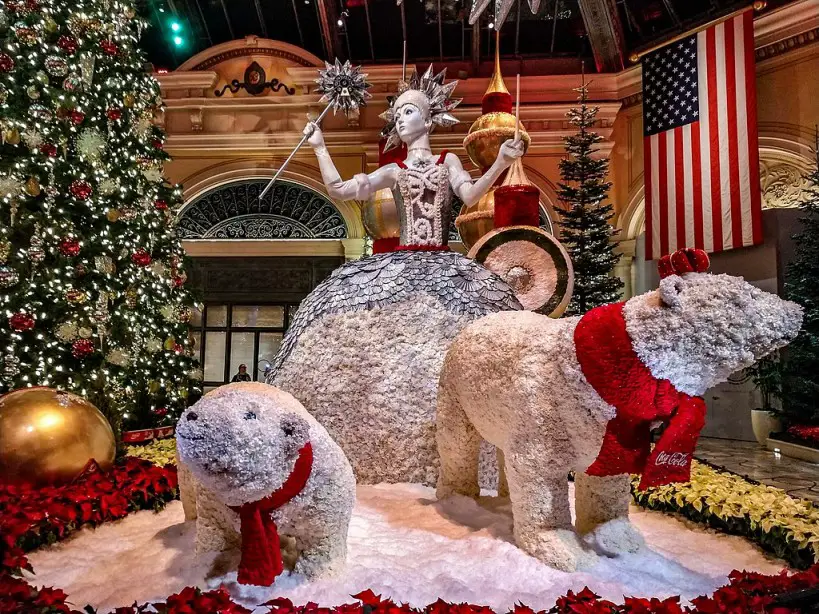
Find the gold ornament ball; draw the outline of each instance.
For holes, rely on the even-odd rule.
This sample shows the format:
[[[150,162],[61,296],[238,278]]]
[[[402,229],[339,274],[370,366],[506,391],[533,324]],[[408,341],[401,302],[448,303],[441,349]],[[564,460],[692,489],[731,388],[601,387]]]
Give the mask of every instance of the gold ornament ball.
[[[0,397],[0,474],[10,481],[20,483],[25,482],[41,485],[66,483],[78,477],[92,459],[105,471],[112,466],[115,456],[115,438],[109,422],[96,407],[80,396],[50,388],[38,387],[17,390]]]
[[[479,116],[470,128],[469,132],[465,138],[463,144],[471,161],[480,168],[489,168],[495,161],[501,146],[506,140],[514,138],[516,121],[515,116],[505,112],[492,112]],[[524,144],[524,153],[528,150],[530,143],[530,137],[521,124],[520,129],[520,136]]]
[[[396,238],[400,236],[399,212],[391,190],[387,188],[376,191],[372,198],[362,203],[362,219],[365,230],[370,237],[374,240],[389,238]]]

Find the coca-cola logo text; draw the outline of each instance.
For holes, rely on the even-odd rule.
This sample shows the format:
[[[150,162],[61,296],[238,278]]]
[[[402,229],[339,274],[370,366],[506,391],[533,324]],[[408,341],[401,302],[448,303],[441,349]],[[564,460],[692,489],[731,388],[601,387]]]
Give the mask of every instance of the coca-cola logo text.
[[[656,458],[655,465],[660,466],[669,466],[684,467],[688,466],[690,453],[684,453],[680,452],[672,453],[660,452]]]

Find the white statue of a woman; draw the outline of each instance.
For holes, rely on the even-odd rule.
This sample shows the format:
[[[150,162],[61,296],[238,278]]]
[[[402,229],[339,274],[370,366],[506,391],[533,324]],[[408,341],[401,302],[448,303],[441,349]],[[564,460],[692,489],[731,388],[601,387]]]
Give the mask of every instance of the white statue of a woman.
[[[378,189],[389,188],[393,190],[400,215],[400,246],[436,249],[447,245],[452,194],[456,194],[467,207],[478,201],[512,162],[523,155],[523,140],[507,140],[501,147],[494,163],[482,177],[473,182],[456,155],[444,152],[437,156],[431,151],[429,135],[435,125],[450,125],[458,121],[449,113],[461,101],[448,98],[457,82],[443,85],[444,71],[433,76],[431,66],[422,77],[416,77],[395,100],[383,117],[387,120],[390,133],[386,151],[399,140],[407,145],[407,156],[405,162],[388,164],[369,174],[359,174],[347,182],[342,180],[325,145],[321,130],[311,121],[304,132],[317,157],[324,182],[331,197],[340,200],[368,200]]]
[[[312,122],[304,130],[314,148],[329,195],[336,200],[367,200],[379,189],[392,188],[400,214],[400,243],[397,251],[377,254],[344,264],[323,281],[303,300],[287,331],[266,381],[291,393],[323,424],[349,457],[360,483],[397,482],[436,483],[438,460],[434,434],[437,382],[446,348],[457,333],[472,320],[497,311],[521,309],[511,287],[477,262],[447,249],[453,193],[468,205],[478,200],[523,151],[523,142],[505,142],[493,166],[474,183],[455,155],[444,152],[436,156],[430,149],[429,134],[434,125],[450,125],[458,121],[449,113],[460,101],[449,98],[457,82],[444,85],[444,72],[433,76],[431,68],[421,76],[414,75],[384,115],[389,148],[402,141],[409,146],[406,161],[387,165],[369,174],[360,174],[343,182],[326,148],[321,131]]]

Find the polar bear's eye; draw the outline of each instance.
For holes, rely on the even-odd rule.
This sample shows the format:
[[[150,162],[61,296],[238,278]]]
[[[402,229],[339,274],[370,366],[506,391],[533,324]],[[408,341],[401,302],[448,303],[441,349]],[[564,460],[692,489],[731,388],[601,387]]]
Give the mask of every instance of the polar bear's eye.
[[[245,414],[244,418],[247,420],[252,419],[256,419],[257,417],[255,413],[251,411],[249,411]]]

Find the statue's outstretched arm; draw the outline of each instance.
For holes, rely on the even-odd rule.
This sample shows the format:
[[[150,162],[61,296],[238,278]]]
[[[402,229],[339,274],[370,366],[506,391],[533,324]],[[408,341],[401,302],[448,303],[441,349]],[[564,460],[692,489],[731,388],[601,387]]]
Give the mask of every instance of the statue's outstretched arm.
[[[378,189],[395,187],[397,166],[393,164],[386,165],[369,174],[362,173],[355,175],[351,180],[343,181],[325,145],[321,131],[314,122],[309,122],[303,133],[309,137],[307,142],[312,146],[318,161],[323,181],[331,198],[338,200],[368,200]]]
[[[464,170],[458,157],[453,154],[448,154],[446,162],[449,167],[452,188],[456,195],[468,206],[478,201],[489,189],[495,182],[504,170],[509,167],[514,160],[522,156],[524,151],[522,140],[514,141],[510,139],[503,143],[495,161],[483,176],[477,179],[474,183],[470,181],[468,173]]]

